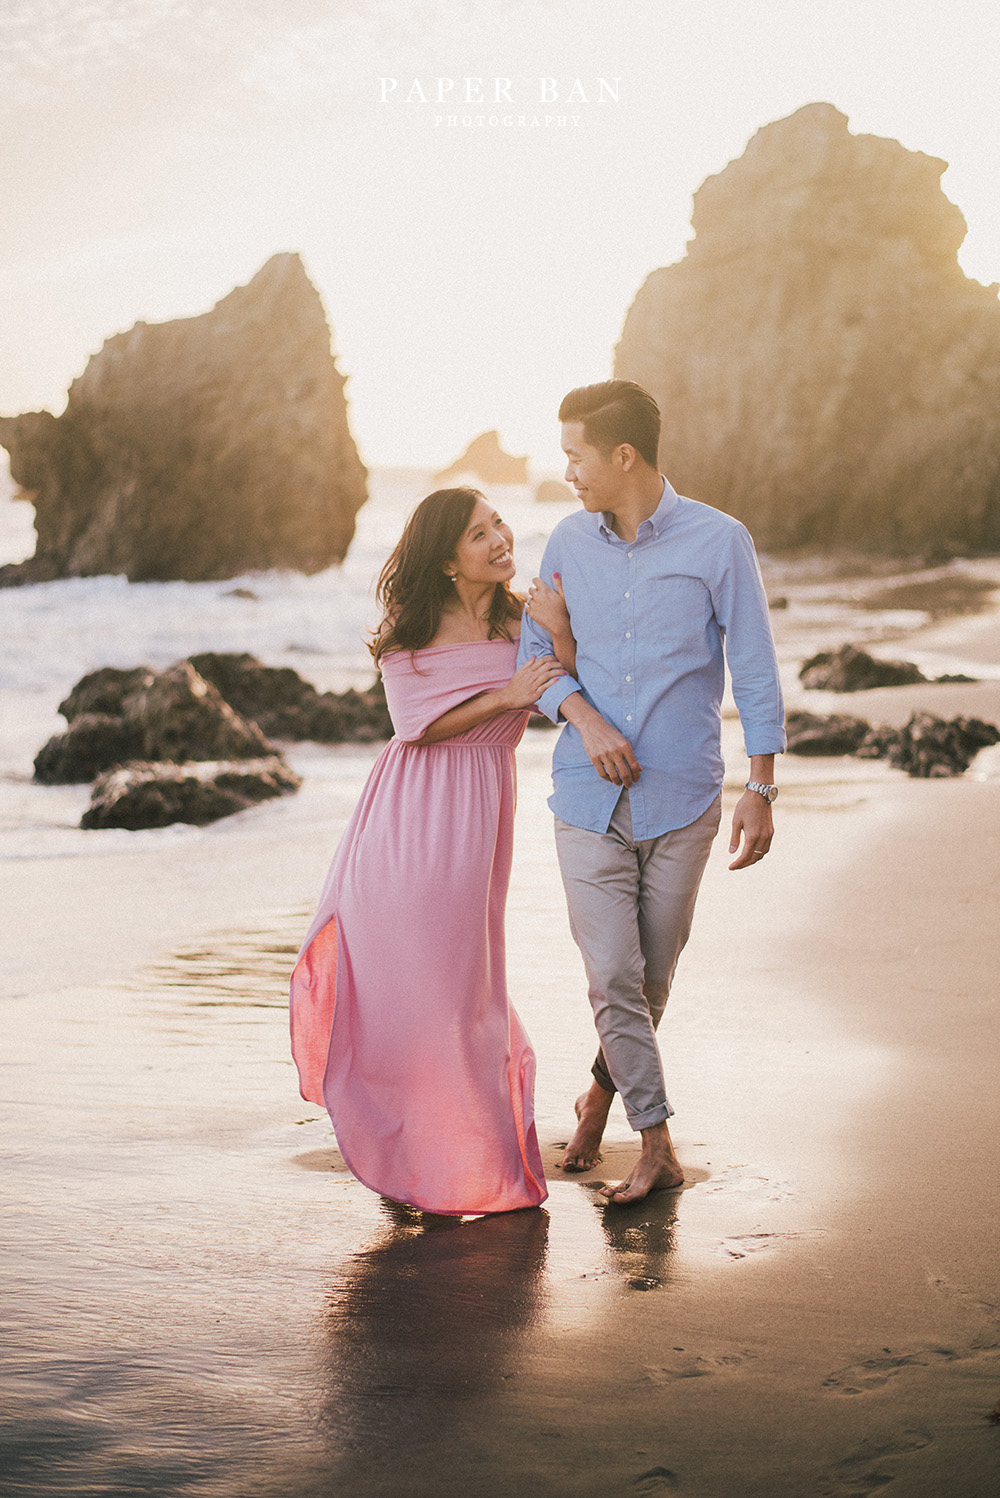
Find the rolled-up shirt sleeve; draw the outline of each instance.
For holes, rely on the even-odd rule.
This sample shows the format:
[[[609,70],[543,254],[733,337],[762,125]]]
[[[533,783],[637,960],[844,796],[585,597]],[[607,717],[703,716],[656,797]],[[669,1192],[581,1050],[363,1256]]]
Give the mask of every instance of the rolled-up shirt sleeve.
[[[724,633],[725,653],[748,756],[785,752],[786,744],[783,697],[764,586],[751,537],[742,524],[732,527],[729,547],[723,555],[711,589],[716,617]]]

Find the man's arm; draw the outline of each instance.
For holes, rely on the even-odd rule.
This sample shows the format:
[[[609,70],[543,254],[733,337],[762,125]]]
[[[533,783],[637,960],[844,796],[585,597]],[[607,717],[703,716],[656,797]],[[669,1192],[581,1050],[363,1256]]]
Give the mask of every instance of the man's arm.
[[[724,630],[726,656],[750,765],[749,780],[767,785],[774,783],[775,754],[785,750],[783,701],[765,591],[751,537],[741,525],[731,533],[728,560],[713,590],[713,602],[717,617]],[[757,792],[745,791],[734,812],[729,852],[739,854],[729,867],[734,870],[754,866],[769,850],[774,830],[771,804]]]
[[[725,635],[725,652],[735,700],[741,722],[748,757],[777,754],[785,750],[784,707],[766,595],[751,537],[742,525],[733,526],[726,551],[711,590],[714,610]]]

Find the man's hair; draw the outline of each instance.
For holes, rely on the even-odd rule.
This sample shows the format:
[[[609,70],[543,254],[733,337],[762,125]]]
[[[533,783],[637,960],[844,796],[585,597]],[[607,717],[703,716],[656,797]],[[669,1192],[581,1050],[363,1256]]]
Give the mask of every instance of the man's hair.
[[[631,381],[611,380],[574,389],[562,401],[558,414],[560,422],[582,422],[585,440],[606,455],[623,442],[631,445],[652,468],[658,467],[658,445],[661,423],[660,411],[653,397],[639,385]]]

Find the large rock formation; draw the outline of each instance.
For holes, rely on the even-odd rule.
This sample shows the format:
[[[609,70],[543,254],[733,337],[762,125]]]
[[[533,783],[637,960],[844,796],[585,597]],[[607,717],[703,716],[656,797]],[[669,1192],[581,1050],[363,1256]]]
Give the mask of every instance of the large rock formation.
[[[354,533],[354,516],[366,497],[366,474],[348,428],[343,376],[337,370],[322,304],[297,254],[274,255],[248,285],[236,289],[203,316],[155,325],[141,323],[106,342],[71,387],[64,415],[38,412],[0,420],[0,444],[10,449],[12,477],[34,496],[38,542],[33,559],[0,569],[0,583],[106,573],[125,574],[130,580],[227,578],[245,571],[280,567],[315,572],[342,558]]]
[[[479,435],[470,443],[465,452],[456,461],[434,476],[435,484],[442,485],[464,476],[472,475],[486,484],[519,485],[527,483],[527,457],[509,455],[501,446],[498,432],[494,429]]]
[[[740,517],[764,547],[831,546],[880,552],[961,552],[1000,548],[1000,310],[996,287],[967,280],[955,258],[965,234],[964,216],[939,190],[945,162],[904,149],[896,140],[848,134],[847,118],[829,104],[813,104],[757,132],[741,158],[705,182],[694,197],[693,239],[683,260],[648,277],[628,314],[616,358],[615,375],[637,381],[655,394],[665,417],[660,462],[677,489]]]

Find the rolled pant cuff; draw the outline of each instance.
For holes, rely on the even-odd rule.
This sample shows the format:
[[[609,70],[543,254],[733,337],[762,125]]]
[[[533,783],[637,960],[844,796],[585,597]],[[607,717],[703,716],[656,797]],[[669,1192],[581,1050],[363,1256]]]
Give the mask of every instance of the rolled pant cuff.
[[[615,1084],[606,1067],[602,1064],[599,1058],[594,1064],[591,1069],[592,1076],[603,1089],[609,1092],[613,1093],[617,1091]]]
[[[629,1125],[634,1131],[640,1131],[664,1122],[675,1113],[667,1100],[638,1114],[630,1113],[626,1102],[626,1112]]]

